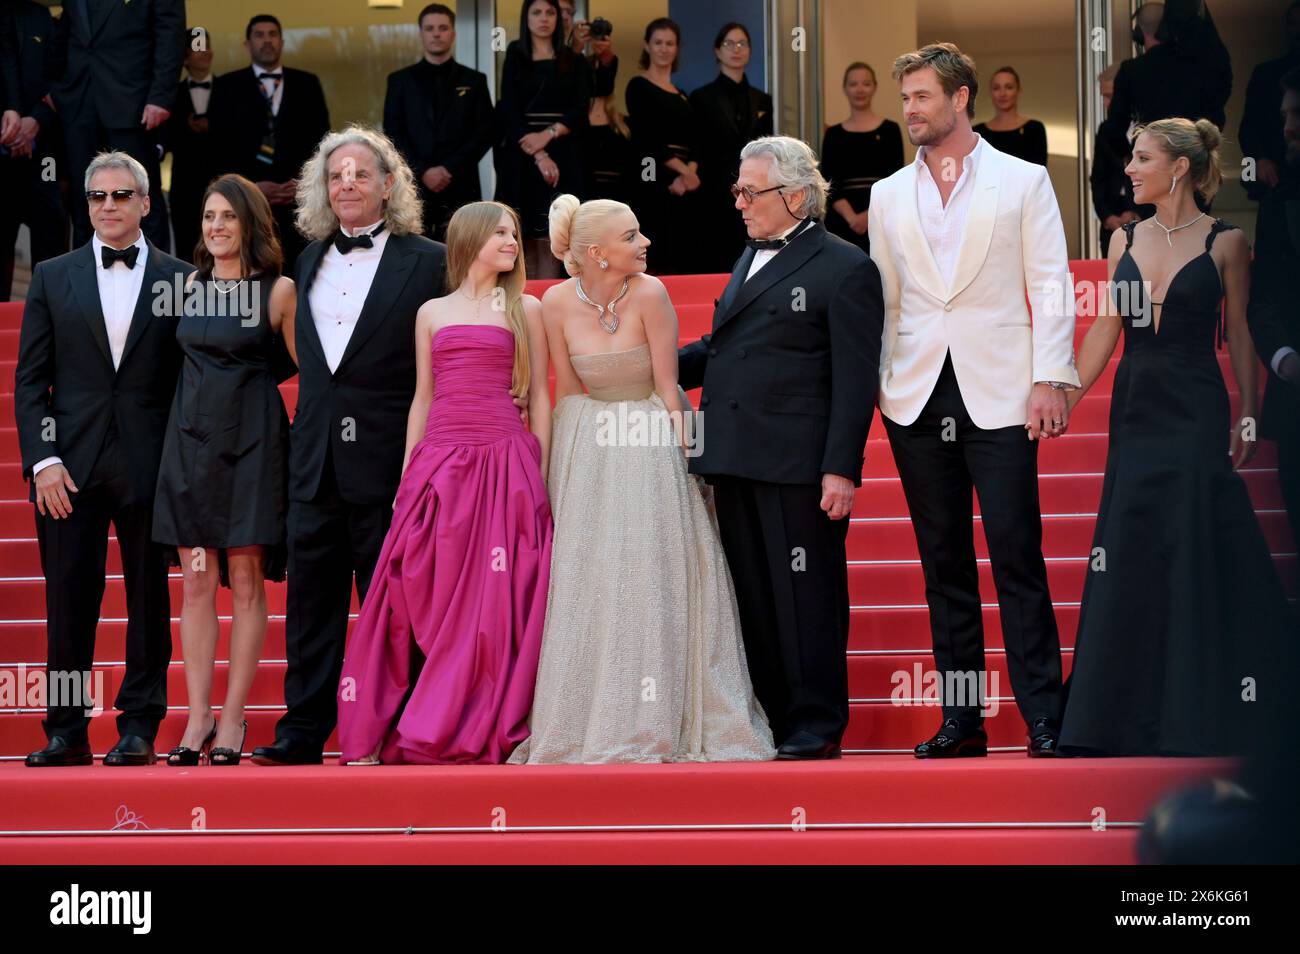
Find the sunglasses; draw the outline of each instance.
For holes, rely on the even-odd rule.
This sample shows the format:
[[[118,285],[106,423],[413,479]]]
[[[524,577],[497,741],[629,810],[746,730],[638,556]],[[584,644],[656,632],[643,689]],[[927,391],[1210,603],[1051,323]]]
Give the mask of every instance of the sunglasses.
[[[108,192],[101,190],[93,190],[85,192],[85,197],[90,204],[100,205],[111,195],[115,203],[120,203],[128,201],[137,194],[137,190],[129,189],[119,189]]]
[[[730,188],[730,192],[733,198],[739,198],[742,194],[748,203],[753,203],[758,196],[771,192],[780,190],[783,186],[777,186],[757,191],[747,186],[744,187],[734,184]]]

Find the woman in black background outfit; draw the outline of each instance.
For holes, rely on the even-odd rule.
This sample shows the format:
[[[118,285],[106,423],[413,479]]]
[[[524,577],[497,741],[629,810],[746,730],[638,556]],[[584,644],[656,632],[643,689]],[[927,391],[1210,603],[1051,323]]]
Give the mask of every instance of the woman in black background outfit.
[[[850,117],[842,123],[830,127],[825,131],[820,156],[822,173],[831,183],[825,222],[827,230],[869,252],[867,217],[871,186],[901,168],[904,157],[901,130],[896,122],[877,116],[870,107],[877,88],[875,71],[865,62],[854,62],[846,69],[842,86],[850,107]]]
[[[686,95],[672,84],[671,73],[677,69],[677,56],[680,45],[680,27],[669,18],[659,18],[648,23],[640,62],[642,73],[629,81],[625,92],[632,138],[638,200],[633,204],[642,232],[653,242],[648,252],[648,268],[654,274],[679,274],[699,271],[696,234],[700,217],[696,119]],[[654,175],[647,180],[643,171],[646,159],[652,159]]]
[[[996,110],[995,116],[988,122],[975,125],[973,130],[1000,151],[1040,165],[1047,165],[1048,149],[1045,125],[1037,120],[1023,118],[1017,110],[1021,86],[1020,78],[1013,67],[1005,66],[994,72],[990,82],[990,98]]]
[[[738,175],[740,149],[753,139],[773,135],[773,103],[770,95],[748,83],[745,73],[753,48],[749,32],[743,24],[732,22],[723,25],[715,37],[714,48],[720,71],[718,78],[691,93],[690,101],[699,128],[704,132],[699,141],[700,174],[702,181],[700,197],[704,218],[700,226],[704,231],[696,271],[722,273],[731,271],[745,246],[747,234],[743,221],[735,209],[730,190]]]
[[[592,93],[590,69],[585,59],[555,39],[562,12],[556,0],[524,0],[520,16],[520,39],[512,42],[506,50],[497,115],[499,134],[494,154],[497,183],[496,199],[519,211],[529,277],[561,277],[560,265],[549,252],[548,213],[551,201],[559,194],[583,192],[584,175],[573,135],[584,129]]]

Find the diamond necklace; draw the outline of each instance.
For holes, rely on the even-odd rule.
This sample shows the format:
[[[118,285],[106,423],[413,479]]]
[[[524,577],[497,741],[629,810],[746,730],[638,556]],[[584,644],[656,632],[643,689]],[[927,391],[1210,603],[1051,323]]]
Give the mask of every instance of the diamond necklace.
[[[1172,234],[1177,231],[1187,228],[1194,224],[1207,214],[1203,212],[1185,224],[1170,228],[1163,225],[1159,220],[1157,215],[1152,216],[1153,221],[1166,232],[1167,241],[1170,247],[1172,247]]]
[[[601,305],[591,300],[585,292],[580,277],[576,279],[576,293],[580,300],[598,309],[598,322],[604,331],[612,335],[616,333],[619,323],[619,317],[614,309],[614,305],[626,295],[630,282],[630,275],[625,277],[618,295],[606,305]],[[606,311],[612,317],[611,321],[606,322]]]

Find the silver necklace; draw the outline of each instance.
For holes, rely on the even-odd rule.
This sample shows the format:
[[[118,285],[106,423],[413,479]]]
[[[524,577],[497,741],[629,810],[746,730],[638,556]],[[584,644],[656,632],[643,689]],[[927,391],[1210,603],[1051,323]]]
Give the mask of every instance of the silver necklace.
[[[217,284],[218,280],[214,274],[212,277],[212,283],[214,290],[221,295],[226,296],[236,288],[244,281],[243,277],[232,281],[227,287],[223,289]],[[227,279],[226,281],[231,281]]]
[[[619,317],[614,309],[614,305],[626,295],[630,284],[630,275],[625,277],[618,295],[607,304],[602,306],[589,298],[585,292],[580,277],[576,281],[576,294],[585,303],[598,309],[598,322],[604,331],[612,335],[616,333],[619,323]],[[606,312],[611,316],[611,321],[606,320]]]
[[[1158,214],[1152,216],[1153,221],[1166,232],[1167,241],[1170,247],[1172,247],[1172,234],[1177,231],[1187,228],[1194,224],[1207,214],[1203,212],[1185,224],[1170,228],[1163,225],[1158,218]]]

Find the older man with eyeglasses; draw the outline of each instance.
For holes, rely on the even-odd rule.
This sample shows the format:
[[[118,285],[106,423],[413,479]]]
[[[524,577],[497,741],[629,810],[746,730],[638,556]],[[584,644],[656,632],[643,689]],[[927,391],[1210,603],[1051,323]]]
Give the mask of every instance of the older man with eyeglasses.
[[[846,655],[849,621],[846,540],[855,487],[861,483],[864,450],[875,405],[883,324],[882,284],[876,266],[861,249],[827,233],[818,219],[824,212],[828,186],[810,146],[796,139],[776,136],[756,139],[742,149],[739,177],[732,190],[750,239],[714,312],[712,333],[679,351],[679,383],[687,390],[703,385],[701,451],[689,467],[713,486],[718,522],[735,588],[751,680],[772,728],[780,759],[836,759],[849,716]]]
[[[163,548],[152,540],[153,501],[164,436],[181,362],[168,297],[156,289],[177,287],[193,266],[162,252],[144,238],[140,224],[150,210],[149,179],[142,165],[124,152],[106,152],[93,157],[84,176],[85,198],[94,235],[83,247],[36,265],[22,318],[14,400],[24,479],[30,480],[46,595],[49,682],[52,688],[44,727],[49,743],[26,758],[28,767],[88,765],[94,760],[88,737],[89,712],[98,701],[87,697],[103,593],[110,522],[118,539],[127,599],[126,673],[117,698],[119,742],[105,755],[105,765],[147,765],[155,762],[154,738],[166,712],[166,679],[171,650],[168,570]],[[78,698],[54,698],[56,684]]]

